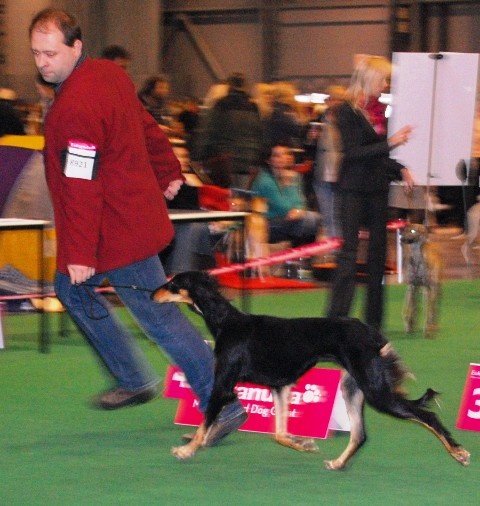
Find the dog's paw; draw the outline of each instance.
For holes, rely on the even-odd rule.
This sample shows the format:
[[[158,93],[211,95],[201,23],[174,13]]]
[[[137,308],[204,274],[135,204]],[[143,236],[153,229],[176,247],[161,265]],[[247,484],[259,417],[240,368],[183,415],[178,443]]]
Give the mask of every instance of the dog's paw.
[[[338,459],[334,459],[336,460],[325,460],[324,463],[326,469],[329,470],[340,470],[344,468],[345,464],[341,461]]]
[[[171,454],[180,460],[186,460],[194,456],[196,452],[190,445],[182,445],[184,446],[172,447],[171,450]]]
[[[468,466],[470,462],[470,454],[468,451],[461,447],[456,447],[450,452],[453,458],[462,465],[464,466]]]
[[[280,444],[287,447],[303,452],[314,452],[318,451],[318,447],[315,442],[313,438],[305,438],[293,436],[289,434],[284,435],[286,434],[276,437],[276,441]]]
[[[316,452],[320,451],[314,439],[310,438],[299,438],[299,444],[302,446],[303,450],[301,451],[310,452]]]
[[[435,324],[430,325],[426,326],[424,333],[424,337],[427,339],[434,339],[439,329],[437,325]]]

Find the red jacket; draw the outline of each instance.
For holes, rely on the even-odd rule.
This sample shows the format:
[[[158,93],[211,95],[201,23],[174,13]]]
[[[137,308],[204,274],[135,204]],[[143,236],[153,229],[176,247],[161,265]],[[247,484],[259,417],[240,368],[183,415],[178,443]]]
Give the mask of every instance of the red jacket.
[[[97,272],[103,272],[142,260],[158,253],[170,242],[173,236],[173,228],[169,220],[163,192],[172,180],[183,179],[180,166],[165,135],[139,101],[132,81],[122,69],[112,62],[86,58],[62,84],[46,119],[45,130],[45,159],[47,180],[54,207],[57,236],[57,269],[66,275],[68,263],[95,267]],[[66,153],[69,142],[82,143],[93,146],[97,161],[96,176],[92,180],[79,177],[68,177],[63,173],[66,162]]]

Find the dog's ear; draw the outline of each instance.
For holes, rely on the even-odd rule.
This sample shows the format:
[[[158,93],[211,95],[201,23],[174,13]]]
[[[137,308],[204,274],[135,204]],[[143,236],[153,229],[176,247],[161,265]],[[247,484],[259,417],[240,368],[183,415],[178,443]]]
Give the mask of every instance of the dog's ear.
[[[218,283],[216,278],[207,272],[203,271],[192,271],[193,276],[190,277],[191,281],[195,283],[195,288],[203,287],[212,290],[218,290]]]
[[[213,290],[217,291],[219,288],[219,284],[216,278],[206,272],[201,272],[202,281],[202,285],[211,290]]]

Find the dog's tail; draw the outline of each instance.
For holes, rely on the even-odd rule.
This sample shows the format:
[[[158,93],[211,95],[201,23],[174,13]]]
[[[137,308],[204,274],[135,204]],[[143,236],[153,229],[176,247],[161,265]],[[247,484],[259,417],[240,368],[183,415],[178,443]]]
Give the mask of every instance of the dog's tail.
[[[380,350],[380,355],[387,364],[386,368],[389,374],[390,383],[394,392],[402,397],[406,397],[407,393],[403,385],[403,382],[408,379],[415,379],[415,377],[401,360],[399,355],[390,343],[389,343]],[[422,396],[417,399],[407,401],[417,407],[423,408],[428,406],[429,402],[437,397],[440,393],[429,387]]]
[[[428,388],[424,394],[419,398],[415,400],[411,400],[410,402],[416,406],[419,407],[427,407],[431,400],[435,399],[440,393],[436,391],[431,388]]]
[[[413,374],[403,362],[397,352],[390,343],[388,343],[381,348],[379,353],[381,358],[385,365],[385,370],[388,376],[387,380],[391,387],[393,392],[403,397],[407,397],[407,392],[404,386],[404,382],[409,379],[416,379]]]

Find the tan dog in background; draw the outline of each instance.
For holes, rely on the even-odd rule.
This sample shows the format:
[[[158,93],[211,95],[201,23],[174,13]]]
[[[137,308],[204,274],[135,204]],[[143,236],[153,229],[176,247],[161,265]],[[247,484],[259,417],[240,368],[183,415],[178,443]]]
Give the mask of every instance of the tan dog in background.
[[[267,199],[260,197],[252,197],[250,204],[250,209],[251,213],[245,218],[245,226],[246,258],[249,260],[269,255],[269,228],[268,221],[265,217],[268,207]],[[271,273],[268,266],[257,267],[257,273],[260,278]]]
[[[403,310],[403,319],[406,332],[414,332],[419,305],[418,298],[418,293],[421,289],[424,294],[423,298],[426,315],[424,329],[424,336],[431,339],[438,329],[438,308],[440,287],[443,264],[438,248],[428,240],[428,231],[424,225],[416,224],[407,224],[401,233],[401,241],[407,252],[407,263],[406,272],[407,290]]]

